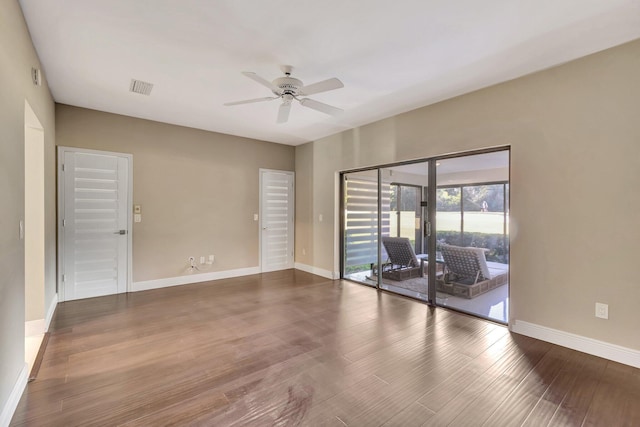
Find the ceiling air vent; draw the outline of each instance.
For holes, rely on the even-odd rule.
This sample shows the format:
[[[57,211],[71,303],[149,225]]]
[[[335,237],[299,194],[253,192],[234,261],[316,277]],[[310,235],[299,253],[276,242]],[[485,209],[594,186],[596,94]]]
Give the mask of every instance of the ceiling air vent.
[[[138,80],[134,79],[131,79],[130,88],[129,87],[130,92],[132,92],[140,94],[149,96],[154,85],[151,83]]]

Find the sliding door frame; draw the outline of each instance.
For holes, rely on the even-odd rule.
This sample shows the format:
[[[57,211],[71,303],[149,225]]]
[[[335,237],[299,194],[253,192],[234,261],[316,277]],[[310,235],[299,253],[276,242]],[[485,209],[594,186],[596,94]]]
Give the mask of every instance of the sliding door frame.
[[[382,187],[382,169],[412,164],[423,163],[428,164],[428,185],[423,188],[427,188],[427,237],[428,256],[435,258],[436,250],[436,241],[435,237],[436,225],[437,179],[437,162],[441,160],[505,151],[509,152],[509,186],[511,181],[511,145],[504,145],[483,149],[446,154],[425,158],[390,163],[368,167],[350,169],[339,171],[340,179],[340,201],[339,205],[340,213],[339,235],[340,241],[339,259],[340,271],[340,278],[344,280],[351,280],[344,277],[345,259],[345,230],[346,220],[344,183],[346,174],[368,171],[377,171],[378,188],[378,202],[377,207],[378,213],[377,268],[381,272],[382,262],[382,241],[381,237],[382,231],[382,199],[381,195]],[[426,303],[431,306],[436,306],[436,287],[434,286],[436,274],[436,262],[428,262],[428,297]],[[381,280],[381,274],[377,274],[376,287],[377,291],[390,292],[380,288]],[[505,199],[506,211],[509,211],[509,206]]]

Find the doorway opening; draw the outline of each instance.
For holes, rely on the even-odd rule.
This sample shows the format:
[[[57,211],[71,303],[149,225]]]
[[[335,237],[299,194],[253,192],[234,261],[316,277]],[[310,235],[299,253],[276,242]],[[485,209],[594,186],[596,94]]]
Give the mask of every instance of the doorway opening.
[[[30,372],[45,334],[45,201],[44,129],[29,103],[25,99],[24,132],[24,176],[25,196],[24,209],[25,213],[24,222],[24,260],[25,296],[25,361]]]

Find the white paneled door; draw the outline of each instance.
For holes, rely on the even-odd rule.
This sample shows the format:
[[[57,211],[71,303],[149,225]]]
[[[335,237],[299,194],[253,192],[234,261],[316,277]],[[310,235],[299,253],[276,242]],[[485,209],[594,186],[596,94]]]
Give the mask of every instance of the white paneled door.
[[[129,274],[130,228],[130,176],[132,159],[130,155],[79,150],[61,147],[59,153],[59,194],[60,224],[59,233],[61,298],[66,301],[126,292]]]
[[[261,198],[260,196],[261,216],[261,271],[264,272],[294,268],[294,173],[284,171],[260,170],[260,176]]]

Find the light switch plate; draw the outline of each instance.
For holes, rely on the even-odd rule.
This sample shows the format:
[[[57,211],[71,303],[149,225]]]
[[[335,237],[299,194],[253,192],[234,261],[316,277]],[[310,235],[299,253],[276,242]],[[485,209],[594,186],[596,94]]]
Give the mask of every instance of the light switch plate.
[[[141,216],[141,214],[134,214],[134,222],[136,223],[140,223],[142,221]]]
[[[139,214],[141,213],[141,205],[134,205],[134,213]]]

